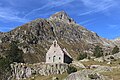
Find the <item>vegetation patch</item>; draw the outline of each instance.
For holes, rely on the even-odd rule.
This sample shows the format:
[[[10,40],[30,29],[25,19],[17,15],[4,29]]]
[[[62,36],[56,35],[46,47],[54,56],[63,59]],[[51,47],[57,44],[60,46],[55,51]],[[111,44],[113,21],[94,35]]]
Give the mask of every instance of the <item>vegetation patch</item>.
[[[68,66],[67,73],[70,74],[77,71],[77,69],[76,68],[72,66]]]
[[[111,71],[99,73],[105,76],[107,76],[111,79],[116,80],[120,80],[120,69],[116,68]]]
[[[62,73],[64,74],[58,74],[46,76],[40,76],[42,75],[37,76],[33,77],[35,78],[30,78],[26,80],[53,80],[51,79],[56,78],[56,80],[63,80],[69,75],[66,73]]]
[[[80,53],[77,59],[77,60],[81,60],[85,58],[87,58],[87,54],[86,53],[82,53],[81,55]]]
[[[115,54],[119,52],[119,50],[118,46],[115,46],[112,51],[112,54]]]
[[[93,57],[94,56],[97,58],[103,56],[103,51],[101,47],[97,45],[94,49],[93,53]]]
[[[7,50],[3,53],[5,53],[5,55],[3,58],[1,55],[0,60],[0,80],[5,79],[6,79],[10,76],[10,72],[11,68],[10,69],[10,64],[14,62],[19,62],[17,63],[22,62],[24,62],[23,58],[22,54],[23,55],[22,49],[21,51],[17,46],[17,43],[15,42],[11,42],[11,44],[9,46],[9,50]]]

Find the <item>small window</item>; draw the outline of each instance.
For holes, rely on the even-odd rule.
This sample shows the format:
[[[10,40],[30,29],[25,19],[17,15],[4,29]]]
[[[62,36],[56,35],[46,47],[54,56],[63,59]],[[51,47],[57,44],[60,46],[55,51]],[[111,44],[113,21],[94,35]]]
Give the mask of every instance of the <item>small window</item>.
[[[50,60],[50,57],[49,58]]]
[[[53,56],[53,62],[55,62],[55,57],[57,56]]]
[[[61,59],[59,56],[59,61]]]
[[[54,47],[56,47],[56,42],[54,42]]]

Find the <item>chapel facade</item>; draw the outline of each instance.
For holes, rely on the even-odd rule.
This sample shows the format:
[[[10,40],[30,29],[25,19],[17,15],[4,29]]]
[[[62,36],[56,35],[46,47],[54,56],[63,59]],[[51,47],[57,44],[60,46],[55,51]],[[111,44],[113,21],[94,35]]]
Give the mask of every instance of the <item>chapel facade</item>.
[[[63,49],[58,45],[57,40],[54,40],[53,43],[50,48],[46,54],[46,63],[68,63],[68,64],[72,62],[73,59],[72,58],[65,48]]]

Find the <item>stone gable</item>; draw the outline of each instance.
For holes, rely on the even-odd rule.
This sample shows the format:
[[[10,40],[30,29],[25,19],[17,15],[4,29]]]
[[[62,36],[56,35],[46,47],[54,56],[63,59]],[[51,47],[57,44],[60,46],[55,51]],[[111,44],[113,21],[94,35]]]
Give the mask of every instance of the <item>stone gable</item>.
[[[46,63],[66,63],[65,59],[66,61],[66,59],[70,62],[72,59],[72,58],[68,52],[67,52],[65,48],[64,49],[60,49],[62,48],[58,45],[57,40],[54,40],[53,43],[50,48],[46,54]],[[66,57],[66,56],[67,56],[68,57]]]

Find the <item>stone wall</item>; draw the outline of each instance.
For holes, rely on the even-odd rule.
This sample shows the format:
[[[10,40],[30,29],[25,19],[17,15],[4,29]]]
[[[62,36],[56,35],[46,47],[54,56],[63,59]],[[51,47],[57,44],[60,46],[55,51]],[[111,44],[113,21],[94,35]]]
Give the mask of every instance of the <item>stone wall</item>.
[[[46,63],[42,62],[42,63],[29,64],[19,63],[15,63],[11,64],[12,72],[12,78],[15,79],[19,80],[20,79],[24,79],[29,78],[34,75],[42,75],[46,76],[52,74],[61,74],[65,72],[66,72],[66,71],[68,67],[68,65],[64,63],[60,64],[62,63],[56,64],[48,63],[50,64]]]

